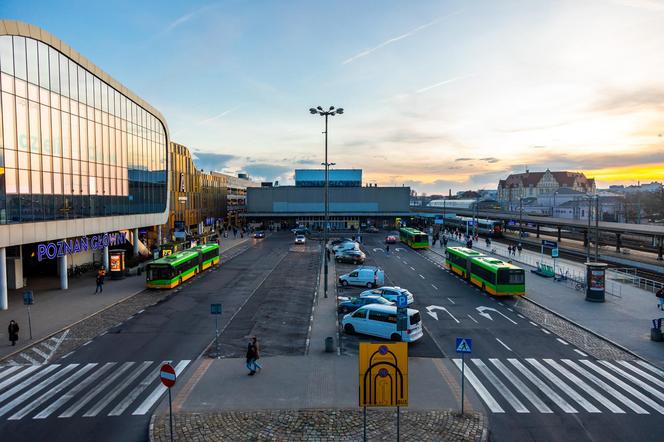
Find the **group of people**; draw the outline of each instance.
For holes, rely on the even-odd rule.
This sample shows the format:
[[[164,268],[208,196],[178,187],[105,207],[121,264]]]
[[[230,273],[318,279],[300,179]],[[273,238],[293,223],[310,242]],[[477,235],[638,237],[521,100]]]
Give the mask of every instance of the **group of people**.
[[[508,248],[508,255],[512,256],[516,256],[517,251],[520,257],[523,248],[522,244],[519,242],[518,244],[514,245],[509,245]]]

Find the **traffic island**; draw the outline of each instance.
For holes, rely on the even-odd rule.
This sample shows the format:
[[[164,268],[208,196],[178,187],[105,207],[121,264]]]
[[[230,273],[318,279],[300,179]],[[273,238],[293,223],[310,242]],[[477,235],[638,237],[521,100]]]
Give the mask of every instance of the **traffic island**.
[[[255,441],[363,441],[363,412],[359,409],[304,409],[300,410],[276,410],[238,411],[199,413],[174,413],[174,439],[183,441],[212,440]],[[433,441],[485,441],[488,434],[486,416],[475,412],[462,415],[455,411],[445,410],[411,411],[402,408],[400,415],[400,432],[402,440]],[[367,414],[367,440],[393,440],[396,436],[396,411],[391,409],[368,409]],[[153,416],[150,428],[150,442],[170,442],[168,413]]]

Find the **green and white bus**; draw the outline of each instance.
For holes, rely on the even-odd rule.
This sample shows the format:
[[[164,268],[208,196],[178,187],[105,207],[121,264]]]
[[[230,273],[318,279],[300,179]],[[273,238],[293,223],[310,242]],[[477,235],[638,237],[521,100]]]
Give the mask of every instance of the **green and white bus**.
[[[521,295],[525,295],[525,274],[524,270],[512,264],[464,247],[447,247],[447,253],[446,264],[450,270],[490,294],[502,296]]]
[[[146,270],[146,283],[148,288],[173,288],[219,262],[219,246],[216,244],[206,244],[172,254],[159,259],[147,265]]]
[[[416,229],[407,227],[403,227],[399,229],[400,235],[400,241],[408,245],[414,249],[421,249],[429,247],[429,239],[427,234]]]

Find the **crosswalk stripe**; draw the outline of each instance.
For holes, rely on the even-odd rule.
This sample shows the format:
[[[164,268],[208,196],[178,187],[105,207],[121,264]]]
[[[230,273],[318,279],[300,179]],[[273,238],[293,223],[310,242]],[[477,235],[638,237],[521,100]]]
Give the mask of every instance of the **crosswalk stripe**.
[[[25,376],[41,368],[40,366],[29,366],[24,370],[7,379],[0,383],[0,391],[6,386],[11,384]]]
[[[526,360],[544,375],[546,379],[553,383],[561,390],[574,400],[587,411],[591,413],[601,413],[600,410],[570,387],[541,363],[535,359],[531,358],[527,358]]]
[[[485,364],[482,360],[473,358],[472,361],[492,384],[518,413],[529,413],[530,411],[523,404]]]
[[[635,360],[636,363],[650,371],[660,376],[660,377],[664,377],[664,371],[645,362],[646,361],[639,360]]]
[[[48,354],[44,352],[40,349],[37,347],[33,347],[31,350],[46,360],[48,358]]]
[[[128,369],[136,363],[134,362],[126,362],[114,371],[110,376],[106,377],[103,381],[90,391],[84,395],[81,399],[57,417],[62,418],[72,417],[78,411],[106,388]]]
[[[158,378],[161,365],[171,361],[162,361],[162,363],[155,369],[153,374],[147,376],[126,396],[124,400],[117,405],[107,416],[118,416],[122,414],[150,384],[154,382]]]
[[[35,419],[43,419],[48,417],[55,411],[71,399],[77,394],[84,389],[117,363],[113,362],[108,362],[93,373],[82,382],[78,384],[68,392],[59,398],[39,413],[32,418]]]
[[[544,361],[560,372],[566,379],[568,379],[595,399],[601,404],[605,406],[614,413],[624,413],[626,412],[614,404],[607,398],[586,383],[575,375],[552,359],[544,359]]]
[[[664,388],[664,382],[649,374],[643,371],[638,368],[633,366],[627,361],[621,361],[615,361],[626,368],[638,374],[642,377],[648,380],[658,386]]]
[[[468,379],[475,390],[480,396],[484,401],[491,411],[495,413],[504,413],[504,411],[495,399],[484,386],[475,375],[470,368],[466,366],[464,369],[464,376]],[[453,359],[454,363],[458,368],[461,372],[461,359]]]
[[[577,410],[568,403],[547,385],[542,381],[518,360],[513,358],[507,359],[513,366],[527,377],[534,385],[554,402],[566,413],[577,413]]]
[[[33,358],[26,353],[28,352],[23,352],[18,355],[18,357],[22,357],[23,358],[29,362],[34,365],[39,365],[40,363],[39,361]]]
[[[166,387],[160,383],[150,395],[144,401],[131,415],[143,415],[149,411],[154,404],[163,394],[166,390]],[[191,361],[189,360],[182,360],[175,366],[176,375],[180,375],[181,373]]]
[[[492,358],[490,361],[531,403],[542,413],[553,413],[553,411],[531,390],[500,361],[500,360]]]
[[[83,415],[83,417],[94,417],[104,408],[145,370],[151,365],[153,364],[153,361],[145,361],[130,375],[126,377],[120,385],[116,386],[102,399]]]
[[[78,366],[80,364],[70,364],[51,376],[17,397],[0,408],[0,416],[3,416],[17,406],[24,402],[32,396],[45,388]]]
[[[619,374],[624,377],[632,381],[632,382],[653,395],[661,401],[664,401],[664,394],[658,390],[646,383],[632,375],[618,368],[606,361],[600,360],[599,363]]]
[[[603,381],[574,362],[568,359],[563,359],[561,361],[577,372],[588,379],[608,393],[618,400],[623,404],[638,414],[649,414],[649,412],[644,409],[615,389]]]
[[[588,360],[581,360],[580,362],[603,376],[607,379],[611,380],[614,384],[618,385],[625,390],[660,413],[660,414],[664,414],[664,408],[634,388],[614,376]]]
[[[3,369],[0,373],[0,379],[1,379],[18,370],[21,368],[23,368],[23,366],[19,365],[15,365],[8,368],[3,367]]]
[[[49,341],[45,341],[40,344],[44,346],[47,348],[52,351],[53,351],[57,348],[56,347],[51,345],[48,343],[50,340]],[[53,340],[54,338],[50,339]]]
[[[0,402],[1,402],[10,397],[15,393],[19,391],[42,378],[47,374],[56,369],[61,365],[57,364],[48,366],[33,376],[32,376],[0,395]]]
[[[32,402],[8,418],[10,420],[19,420],[40,406],[52,397],[67,387],[84,374],[94,367],[98,365],[97,363],[89,363],[76,372],[54,388]]]

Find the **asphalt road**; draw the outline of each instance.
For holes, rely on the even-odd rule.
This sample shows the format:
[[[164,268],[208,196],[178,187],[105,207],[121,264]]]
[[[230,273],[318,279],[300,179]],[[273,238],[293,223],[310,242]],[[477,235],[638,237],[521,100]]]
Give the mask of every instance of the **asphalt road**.
[[[150,414],[164,393],[158,380],[158,369],[163,361],[171,361],[177,369],[185,370],[210,344],[215,335],[215,323],[210,311],[210,303],[222,303],[223,309],[220,325],[229,348],[245,349],[248,334],[264,335],[263,351],[268,354],[286,354],[304,351],[316,277],[318,255],[311,252],[311,247],[291,250],[292,235],[285,233],[271,236],[263,240],[253,240],[250,249],[225,263],[215,269],[206,271],[174,291],[172,296],[113,328],[67,356],[45,366],[29,367],[3,367],[0,371],[0,440],[25,441],[47,440],[52,441],[90,440],[101,441],[147,441]],[[288,294],[289,281],[298,282],[298,291]],[[279,296],[288,301],[280,303],[282,310],[273,309]],[[70,380],[72,374],[81,372],[78,378]]]
[[[466,367],[471,369],[479,386],[487,390],[481,395],[476,388],[469,388],[474,396],[474,403],[484,407],[489,416],[492,440],[503,441],[549,440],[553,441],[660,440],[664,431],[664,373],[657,374],[633,362],[628,369],[614,361],[598,362],[543,327],[514,311],[514,304],[525,301],[496,298],[483,293],[442,268],[442,258],[430,252],[417,252],[403,245],[392,245],[389,255],[384,251],[383,234],[364,234],[364,248],[368,254],[367,264],[377,264],[385,270],[387,284],[408,288],[415,296],[413,307],[420,310],[426,335],[446,358],[445,363],[455,375],[460,374],[454,360],[458,358],[455,348],[455,337],[471,338],[473,343],[472,354],[466,357]],[[421,352],[418,346],[430,347],[426,338],[410,347],[411,358]],[[507,376],[496,376],[498,366],[507,368]],[[519,388],[511,381],[516,378],[520,383]],[[589,381],[594,376],[601,384]]]

